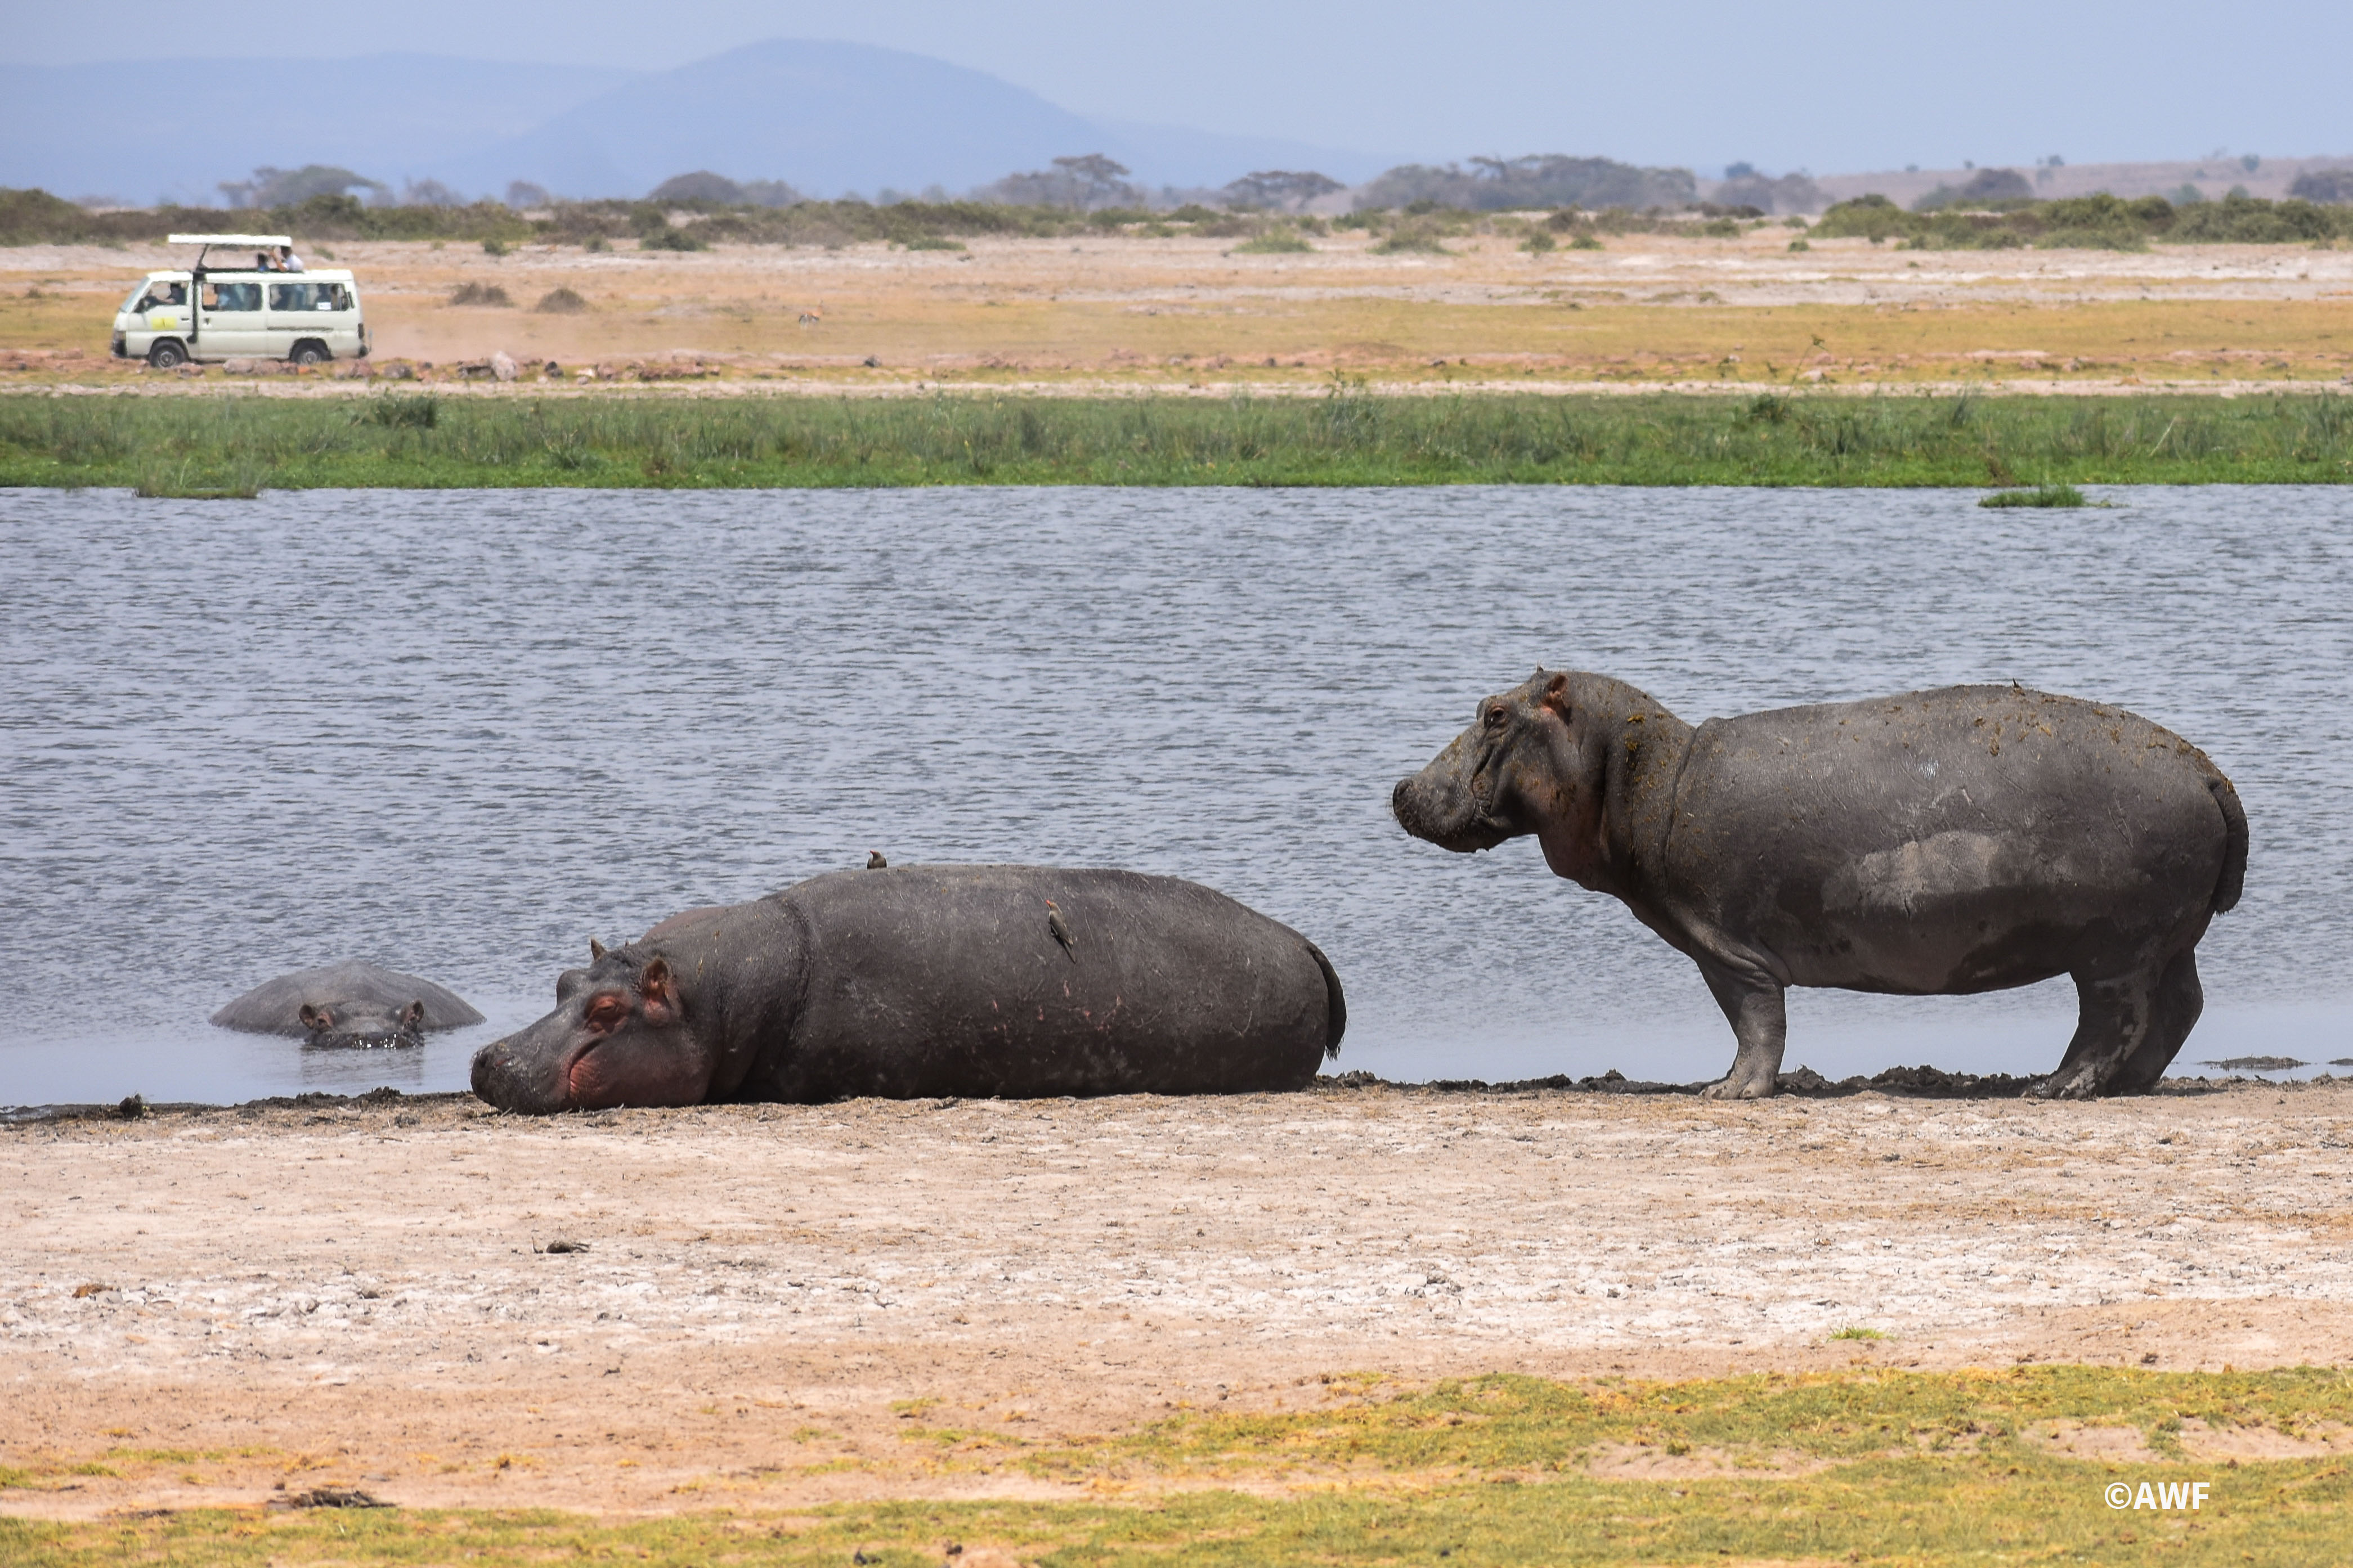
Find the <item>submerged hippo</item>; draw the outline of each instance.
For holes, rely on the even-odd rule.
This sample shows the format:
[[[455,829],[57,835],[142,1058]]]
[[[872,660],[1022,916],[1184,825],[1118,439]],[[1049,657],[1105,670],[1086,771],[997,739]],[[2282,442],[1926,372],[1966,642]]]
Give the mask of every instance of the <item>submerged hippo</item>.
[[[417,1046],[425,1031],[456,1028],[483,1022],[483,1016],[448,990],[429,981],[360,960],[281,975],[235,999],[211,1016],[212,1025],[237,1030],[304,1037],[310,1045],[329,1047]]]
[[[1710,1096],[1749,1099],[1773,1093],[1785,1046],[1784,989],[1794,984],[1909,994],[1976,994],[2071,974],[2080,994],[2080,1022],[2061,1065],[2032,1092],[2071,1098],[2149,1089],[2179,1051],[2203,1005],[2193,951],[2214,914],[2232,909],[2242,893],[2248,824],[2234,788],[2197,747],[2117,708],[2010,687],[1962,687],[1708,721],[1694,731],[1635,688],[1600,675],[1539,671],[1524,685],[1480,703],[1474,723],[1393,795],[1394,815],[1409,833],[1461,852],[1534,833],[1555,873],[1623,900],[1641,921],[1696,963],[1738,1039],[1735,1063]]]
[[[615,951],[592,944],[592,965],[560,977],[554,1013],[477,1053],[473,1091],[503,1110],[533,1112],[727,1100],[816,1102],[850,1097],[1000,1097],[1282,1090],[1302,1088],[1337,1048],[1345,1025],[1342,988],[1324,955],[1302,935],[1211,889],[1183,880],[1113,870],[995,866],[923,866],[830,873],[746,904],[689,910]]]

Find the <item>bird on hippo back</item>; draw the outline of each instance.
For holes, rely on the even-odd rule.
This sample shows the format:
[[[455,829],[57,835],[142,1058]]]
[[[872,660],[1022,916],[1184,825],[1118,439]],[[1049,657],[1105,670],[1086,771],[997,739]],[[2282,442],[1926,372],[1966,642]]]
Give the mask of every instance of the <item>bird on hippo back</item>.
[[[1757,1099],[1775,1092],[1786,1041],[1785,989],[1795,984],[1905,994],[1972,994],[2071,975],[2079,992],[2079,1025],[2058,1068],[2029,1091],[2040,1097],[2080,1098],[2150,1089],[2180,1048],[2203,1006],[2193,951],[2213,917],[2239,901],[2247,856],[2247,821],[2232,784],[2200,750],[2166,729],[2113,706],[2009,686],[1958,687],[1685,723],[1637,688],[1599,674],[1538,670],[1526,683],[1480,702],[1472,724],[1392,795],[1393,814],[1406,832],[1461,853],[1534,834],[1554,873],[1621,900],[1646,926],[1694,961],[1736,1036],[1736,1058],[1708,1096]]]
[[[1122,871],[1010,866],[885,866],[821,876],[750,903],[686,910],[618,949],[591,942],[591,963],[559,976],[554,1012],[476,1054],[473,1090],[502,1110],[529,1112],[756,1100],[815,1102],[867,1095],[889,1098],[1225,1093],[1301,1089],[1337,1048],[1346,1018],[1339,982],[1321,952],[1300,933],[1198,883]]]

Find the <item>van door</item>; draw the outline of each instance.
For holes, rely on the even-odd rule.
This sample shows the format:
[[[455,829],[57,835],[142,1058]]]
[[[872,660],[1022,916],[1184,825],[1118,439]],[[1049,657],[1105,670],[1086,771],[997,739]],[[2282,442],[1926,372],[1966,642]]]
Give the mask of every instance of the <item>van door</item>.
[[[297,342],[310,338],[333,347],[339,286],[333,283],[314,281],[269,282],[267,289],[266,331],[270,356],[290,358]]]
[[[263,284],[259,279],[206,279],[199,289],[197,356],[208,360],[268,354],[268,336],[264,325]]]

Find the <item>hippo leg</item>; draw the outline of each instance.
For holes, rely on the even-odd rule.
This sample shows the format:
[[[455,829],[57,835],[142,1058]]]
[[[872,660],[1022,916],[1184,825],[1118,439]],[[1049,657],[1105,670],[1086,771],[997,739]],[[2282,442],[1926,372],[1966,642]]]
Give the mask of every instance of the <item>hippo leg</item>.
[[[2118,1069],[2105,1091],[2115,1094],[2139,1094],[2152,1090],[2180,1049],[2202,1012],[2203,997],[2192,950],[2185,949],[2168,963],[2158,981],[2153,1018],[2145,1039]]]
[[[1766,1098],[1774,1095],[1786,1046],[1785,991],[1778,983],[1762,974],[1743,974],[1704,963],[1701,969],[1711,991],[1736,1034],[1738,1050],[1728,1075],[1701,1090],[1704,1098],[1742,1100]]]
[[[2042,1099],[2089,1099],[2109,1092],[2125,1066],[2152,1037],[2164,971],[2160,969],[2101,979],[2076,975],[2080,1008],[2078,1027],[2060,1067],[2028,1090],[2029,1097]],[[2171,1047],[2160,1047],[2168,1062],[2179,1040]]]

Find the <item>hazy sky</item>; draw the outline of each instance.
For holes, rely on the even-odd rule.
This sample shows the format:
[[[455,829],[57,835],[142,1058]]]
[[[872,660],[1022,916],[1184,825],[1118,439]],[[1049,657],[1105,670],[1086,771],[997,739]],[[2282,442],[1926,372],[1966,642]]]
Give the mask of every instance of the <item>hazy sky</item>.
[[[1461,0],[1441,6],[1389,0],[1307,5],[1273,0],[1132,0],[1114,5],[1070,0],[870,0],[859,6],[781,0],[397,0],[292,7],[195,6],[146,0],[50,5],[8,0],[0,59],[44,63],[193,55],[333,56],[400,49],[491,58],[661,68],[766,37],[840,38],[910,49],[992,72],[1082,113],[1271,135],[1428,158],[1557,151],[1704,167],[1745,158],[1776,173],[2027,162],[2054,153],[2073,163],[2199,156],[2216,152],[2353,153],[2353,5],[2345,0],[2284,0],[2242,13],[2176,0],[2097,5],[2073,0],[1998,0],[1935,7],[1894,0],[1657,0],[1646,5]],[[301,16],[303,26],[280,32],[269,17]]]

